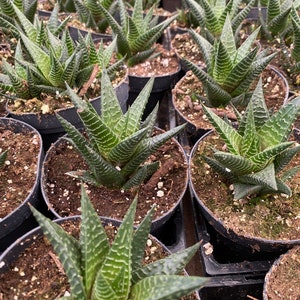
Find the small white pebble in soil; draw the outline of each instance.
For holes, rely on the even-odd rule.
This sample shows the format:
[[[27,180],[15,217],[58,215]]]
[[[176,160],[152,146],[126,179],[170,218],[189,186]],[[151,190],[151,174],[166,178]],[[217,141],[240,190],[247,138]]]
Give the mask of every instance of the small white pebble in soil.
[[[6,165],[10,165],[12,163],[8,160],[7,160],[3,163]]]
[[[152,246],[152,242],[149,238],[147,241],[147,245],[148,247]]]
[[[161,181],[157,183],[157,186],[160,190],[163,186],[163,182]]]
[[[160,190],[158,191],[157,192],[157,197],[161,197],[160,198],[164,196],[164,191]]]

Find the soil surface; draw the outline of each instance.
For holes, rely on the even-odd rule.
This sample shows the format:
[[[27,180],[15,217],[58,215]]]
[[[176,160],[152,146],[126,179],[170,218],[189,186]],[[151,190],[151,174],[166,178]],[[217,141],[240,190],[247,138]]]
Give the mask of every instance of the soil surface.
[[[191,168],[192,177],[192,181],[199,198],[213,213],[216,219],[222,220],[224,226],[231,229],[238,234],[246,236],[263,238],[271,240],[290,240],[294,239],[299,240],[300,232],[300,171],[287,183],[293,192],[292,196],[288,197],[283,194],[276,194],[263,197],[254,196],[239,200],[233,200],[231,184],[232,183],[222,177],[208,166],[200,155],[204,153],[208,156],[213,156],[211,147],[221,150],[224,146],[222,140],[216,135],[211,134],[199,143],[196,153],[193,157]],[[300,154],[298,153],[289,165],[289,168],[299,166],[300,162]]]
[[[159,43],[155,45],[155,49],[156,47],[155,53],[159,54],[158,56],[152,59],[149,59],[141,63],[129,68],[129,74],[132,75],[144,77],[159,76],[168,74],[172,74],[178,71],[180,67],[178,58],[174,50],[170,50],[166,49],[163,45]]]
[[[55,253],[51,245],[47,239],[41,235],[35,235],[34,240],[11,266],[8,271],[0,275],[0,299],[11,300],[17,299],[21,300],[38,299],[55,299],[69,293],[69,286],[68,281],[58,257]],[[149,237],[145,250],[144,259],[144,265],[168,256],[168,252],[157,243],[155,239]],[[78,239],[79,233],[79,222],[65,222],[61,225],[67,232]],[[114,240],[117,228],[108,222],[105,227],[110,243]],[[197,299],[194,294],[181,299],[190,300]]]
[[[156,208],[155,219],[167,213],[180,199],[186,188],[187,170],[187,166],[184,155],[173,138],[165,144],[149,157],[149,161],[160,161],[160,167],[151,177],[146,183],[140,186],[136,222],[142,219],[153,204],[156,204]],[[83,159],[70,144],[65,142],[49,149],[48,159],[44,164],[45,173],[43,175],[42,181],[50,204],[57,213],[62,217],[72,215],[80,214],[80,182],[67,175],[66,172],[78,170],[87,170],[88,168]],[[117,219],[122,219],[130,204],[132,199],[134,198],[135,190],[129,191],[111,190],[104,187],[100,187],[88,186],[89,196],[98,214],[102,216],[108,216]]]
[[[38,162],[38,157],[41,146],[39,136],[32,132],[15,133],[11,130],[4,127],[0,123],[0,153],[4,152],[7,148],[8,152],[4,166],[0,167],[0,218],[3,218],[18,207],[26,198],[30,193],[35,183],[37,174]]]
[[[266,276],[267,283],[265,283],[266,294],[267,296],[266,300],[280,300],[284,299],[293,300],[300,300],[300,288],[299,290],[300,282],[300,246],[293,248],[285,254],[281,256],[278,262],[274,264],[274,265]]]

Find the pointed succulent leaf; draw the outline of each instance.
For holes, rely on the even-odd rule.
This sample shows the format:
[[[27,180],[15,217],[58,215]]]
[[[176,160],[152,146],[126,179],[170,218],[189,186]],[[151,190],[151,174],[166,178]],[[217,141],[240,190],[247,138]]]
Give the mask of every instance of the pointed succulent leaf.
[[[231,95],[218,84],[216,83],[212,83],[209,81],[207,81],[207,82],[203,84],[207,95],[207,105],[214,107],[226,106],[230,101],[232,99]]]
[[[80,247],[79,243],[75,238],[68,234],[63,230],[61,226],[53,222],[47,218],[34,208],[30,207],[34,216],[38,222],[44,233],[52,245],[60,260],[63,266],[69,281],[73,299],[86,299],[86,295],[84,285],[82,278],[80,263]]]
[[[90,138],[90,139],[94,146],[92,147],[95,149],[97,148],[100,153],[106,157],[109,152],[119,141],[112,129],[105,124],[96,111],[89,102],[85,101],[81,98],[69,87],[66,87],[73,103],[78,110],[79,115],[85,126],[85,128]]]
[[[95,180],[98,180],[97,187],[100,183],[109,186],[115,186],[123,184],[124,179],[121,173],[112,165],[107,161],[104,160],[102,156],[100,156],[97,152],[92,149],[90,145],[87,145],[87,141],[77,129],[72,125],[61,117],[57,116],[64,128],[68,134],[69,140],[76,148],[87,162],[94,176]],[[75,174],[74,173],[77,178],[81,177]]]
[[[149,49],[139,52],[135,54],[130,55],[130,57],[131,58],[127,59],[127,65],[130,67],[138,64],[145,61],[145,60],[150,59],[152,58],[152,54],[155,52],[155,48],[150,48],[152,49]]]
[[[144,255],[144,249],[146,248],[146,244],[148,239],[148,235],[151,229],[152,220],[155,210],[155,205],[153,205],[145,217],[134,232],[134,234],[132,240],[132,272],[133,272],[142,266],[142,263]]]
[[[132,171],[136,170],[140,164],[144,162],[150,155],[165,143],[180,132],[182,130],[183,130],[186,124],[182,124],[165,132],[146,139],[141,142],[138,146],[135,153],[135,156],[122,168],[121,173],[125,176],[127,176],[132,173]]]
[[[268,28],[270,31],[274,36],[280,33],[283,29],[287,27],[288,20],[290,13],[291,8],[290,8],[285,11],[281,12],[281,13],[270,20],[269,19]]]
[[[185,249],[172,254],[161,260],[152,262],[152,263],[142,266],[134,271],[132,276],[133,285],[144,278],[156,275],[175,275],[181,273],[190,260],[195,254],[199,248],[200,244],[201,243],[197,243],[192,246]]]
[[[229,151],[233,154],[239,155],[239,144],[240,146],[242,140],[242,136],[230,125],[218,116],[211,111],[211,109],[203,105],[202,106],[202,107],[205,113],[214,127],[215,129],[227,145]]]
[[[227,75],[227,76],[222,84],[222,86],[228,93],[232,93],[239,85],[242,80],[246,75],[249,71],[254,60],[257,52],[257,49],[255,49],[250,52],[240,61],[236,64],[231,69]]]
[[[258,28],[253,31],[242,44],[242,45],[237,48],[235,56],[234,63],[236,65],[248,55],[256,40],[260,30],[259,26]],[[258,51],[258,47],[256,47],[256,54]]]
[[[231,172],[237,176],[250,173],[254,171],[256,166],[255,165],[252,161],[244,157],[239,155],[235,155],[227,152],[220,152],[215,152],[214,156],[216,159],[218,161],[226,167]]]
[[[231,25],[231,23],[229,15],[227,15],[222,32],[220,38],[220,43],[223,45],[230,60],[231,61],[233,61],[233,59],[235,56],[237,49],[236,51],[236,46],[234,36]],[[218,54],[217,52],[216,57],[218,59],[219,52]],[[225,61],[224,64],[226,63]]]
[[[119,102],[114,91],[112,84],[107,73],[105,67],[102,71],[101,84],[102,88],[101,91],[101,117],[104,123],[109,127],[115,130],[121,136],[120,132],[121,134],[124,124],[118,127],[117,124],[119,123],[123,116],[122,110]]]
[[[258,153],[250,158],[252,162],[253,162],[257,165],[259,169],[263,168],[269,161],[273,161],[274,158],[283,151],[288,148],[294,143],[292,142],[282,142],[274,146],[271,146]]]
[[[0,155],[0,168],[3,164],[4,166],[4,163],[6,159],[8,151],[9,150],[7,150],[3,151]]]
[[[123,190],[128,190],[136,186],[140,186],[147,178],[151,177],[154,172],[156,172],[159,167],[159,162],[158,161],[148,164],[146,164],[139,168],[136,173],[133,174],[126,182],[122,187]]]
[[[49,77],[50,70],[51,66],[51,63],[49,55],[45,52],[33,42],[20,32],[21,37],[24,44],[31,57],[35,63],[37,67],[42,73],[44,77],[48,79]]]
[[[290,148],[288,148],[277,155],[274,161],[275,171],[277,173],[278,173],[288,165],[293,158],[300,150],[300,145]]]
[[[230,54],[227,50],[226,48],[221,41],[217,44],[216,50],[215,48],[216,53],[216,57],[215,61],[212,75],[216,82],[220,85],[222,85],[226,79],[232,68],[232,64]]]
[[[256,60],[252,63],[251,67],[244,79],[243,79],[239,85],[231,94],[233,96],[237,96],[247,91],[248,90],[255,79],[258,78],[263,71],[277,54],[277,53],[274,52],[267,56]]]
[[[186,2],[188,3],[191,14],[195,17],[197,24],[202,28],[204,28],[205,24],[205,14],[204,10],[200,4],[197,1],[193,0],[187,0]]]
[[[105,260],[97,275],[94,288],[94,292],[97,299],[101,299],[102,290],[99,284],[104,281],[98,282],[98,278],[102,277],[112,288],[115,292],[118,299],[126,299],[129,294],[130,290],[131,280],[131,259],[132,249],[131,240],[134,232],[133,229],[134,219],[137,202],[137,198],[135,198],[129,208],[120,226],[116,236],[105,259]]]
[[[287,104],[283,106],[280,110],[274,113],[264,124],[258,131],[258,133],[263,140],[262,144],[266,147],[269,146],[276,145],[286,139],[291,130],[291,127],[294,122],[299,114],[299,107],[296,102],[291,101]]]
[[[145,278],[134,285],[131,290],[130,299],[135,300],[143,299],[144,300],[157,300],[162,299],[169,300],[178,299],[183,296],[191,293],[195,290],[200,288],[207,281],[203,278],[195,277],[193,276],[183,277],[179,275],[158,275]]]
[[[201,0],[202,7],[205,13],[205,25],[208,29],[208,30],[214,34],[214,36],[218,36],[221,33],[222,29],[221,25],[218,21],[218,17],[217,16],[213,10],[213,8],[210,3],[206,0]]]
[[[143,34],[141,35],[136,39],[135,39],[133,44],[131,44],[131,48],[132,54],[135,54],[146,49],[151,47],[158,39],[162,34],[165,29],[177,18],[177,15],[173,15],[173,16],[168,18],[164,21],[155,26],[155,27],[151,28]]]
[[[263,189],[261,185],[257,185],[244,183],[238,182],[234,182],[233,187],[234,185],[234,193],[233,193],[235,201],[236,200],[243,199],[250,195],[252,195],[258,193]]]
[[[292,50],[292,57],[297,61],[295,62],[300,62],[300,18],[298,15],[294,18],[292,18],[293,32],[293,42],[294,46]]]
[[[159,103],[157,103],[153,110],[150,113],[142,123],[141,126],[141,128],[148,128],[147,134],[148,138],[152,134],[154,126],[155,126],[156,118],[159,107]]]
[[[210,43],[202,36],[195,31],[193,30],[189,30],[189,32],[195,42],[198,46],[200,50],[207,68],[207,70],[210,70],[211,68],[211,57],[213,50],[213,45]]]
[[[235,177],[230,170],[223,165],[217,160],[213,158],[206,156],[202,156],[205,161],[211,168],[222,176],[232,181],[233,181]]]
[[[98,215],[95,211],[87,195],[86,191],[82,184],[81,193],[81,205],[82,221],[80,231],[80,245],[82,261],[81,264],[83,267],[83,277],[87,295],[91,295],[92,287],[97,273],[103,262],[105,257],[107,254],[109,249],[109,245],[106,233],[101,223]]]
[[[38,34],[36,26],[31,22],[17,6],[13,4],[13,7],[21,25],[25,32],[27,37],[32,41],[36,41],[37,35]]]
[[[246,6],[241,9],[242,10],[237,10],[238,13],[235,14],[234,12],[233,16],[232,21],[231,21],[233,32],[235,32],[246,18],[251,10],[251,9],[255,4],[256,0],[250,0],[249,2],[248,0]],[[235,11],[234,9],[231,10]],[[238,9],[238,6],[237,7]]]
[[[148,80],[148,81],[139,94],[133,103],[128,109],[125,114],[123,118],[119,120],[118,125],[117,123],[116,128],[118,128],[118,132],[122,132],[122,136],[121,134],[122,139],[131,135],[135,132],[140,128],[140,125],[144,111],[145,108],[149,98],[154,82],[154,77],[153,77]]]

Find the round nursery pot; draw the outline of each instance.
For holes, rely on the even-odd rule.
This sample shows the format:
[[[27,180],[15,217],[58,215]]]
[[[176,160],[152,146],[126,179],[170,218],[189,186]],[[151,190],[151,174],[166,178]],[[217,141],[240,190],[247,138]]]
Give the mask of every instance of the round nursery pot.
[[[68,291],[69,287],[68,281],[62,266],[51,245],[44,237],[41,229],[38,227],[24,235],[3,252],[0,257],[0,288],[2,296],[13,298],[13,296],[18,297],[22,296],[27,299],[55,299],[62,296]],[[149,263],[167,256],[172,253],[161,242],[151,235],[149,235],[149,241],[145,249],[145,257],[144,262]],[[64,230],[78,239],[81,216],[73,216],[53,221],[63,226]],[[113,240],[115,233],[121,222],[108,218],[100,217],[109,239]],[[197,293],[190,295],[181,299],[184,300],[194,300],[200,299]]]
[[[213,131],[209,131],[196,142],[192,149],[189,161],[189,168],[190,184],[194,197],[195,205],[197,205],[205,218],[223,238],[235,243],[237,249],[243,249],[249,253],[257,253],[261,252],[270,253],[281,253],[294,246],[300,244],[300,221],[298,216],[300,212],[299,197],[299,184],[297,188],[300,174],[297,174],[288,182],[293,192],[292,196],[288,198],[281,194],[277,194],[273,197],[267,197],[262,200],[258,198],[238,200],[233,200],[231,184],[210,168],[203,158],[203,154],[211,157],[214,150],[222,150],[224,144],[217,134]],[[292,161],[299,164],[300,160],[299,153]]]
[[[182,123],[187,122],[186,130],[189,135],[194,136],[196,140],[209,130],[213,128],[212,127],[202,110],[200,102],[195,97],[195,95],[205,95],[204,88],[201,81],[194,75],[192,71],[188,71],[177,83],[172,90],[172,103],[179,118]],[[273,66],[269,65],[262,73],[263,87],[264,95],[267,107],[273,111],[277,110],[289,97],[289,86],[284,76]],[[235,120],[235,115],[233,109],[228,106],[224,108],[215,108],[215,112],[221,116],[226,115],[228,119]]]
[[[158,205],[152,223],[152,232],[162,228],[164,224],[168,221],[180,203],[188,185],[187,160],[183,149],[176,139],[172,138],[148,158],[153,161],[157,159],[160,163],[160,167],[151,177],[148,181],[139,187],[139,196],[136,222],[142,219],[153,204]],[[48,207],[57,218],[78,214],[78,210],[80,210],[80,189],[79,182],[66,174],[67,172],[88,169],[88,167],[83,159],[73,147],[62,137],[50,147],[46,154],[42,170],[41,187],[42,193]],[[134,198],[134,191],[124,191],[117,189],[109,189],[103,186],[97,187],[89,185],[89,196],[94,206],[100,215],[121,220],[125,214],[130,204],[130,200]]]
[[[42,139],[38,131],[31,126],[23,122],[9,118],[0,118],[0,147],[1,151],[8,150],[5,164],[0,169],[0,194],[1,198],[0,235],[0,251],[2,251],[13,241],[23,234],[25,229],[25,224],[30,227],[27,221],[32,215],[28,205],[30,202],[33,206],[37,206],[41,199],[40,186],[40,180],[41,168],[44,155],[42,144]]]
[[[300,299],[300,292],[299,288],[300,282],[300,246],[296,246],[291,249],[282,255],[275,261],[265,277],[264,283],[263,294],[263,300],[269,300],[292,299]]]

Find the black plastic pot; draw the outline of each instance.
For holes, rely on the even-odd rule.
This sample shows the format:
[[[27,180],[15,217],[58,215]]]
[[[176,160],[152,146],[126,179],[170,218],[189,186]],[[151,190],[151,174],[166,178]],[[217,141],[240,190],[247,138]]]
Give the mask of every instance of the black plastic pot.
[[[273,299],[273,297],[268,295],[271,291],[272,292],[276,294],[276,286],[272,285],[271,282],[270,278],[273,277],[277,278],[276,277],[276,272],[278,267],[285,268],[283,267],[287,265],[284,263],[290,259],[295,261],[294,262],[293,269],[296,270],[298,264],[299,266],[299,256],[300,250],[300,246],[291,249],[285,253],[282,254],[273,264],[266,275],[264,280],[263,293],[263,300]],[[286,297],[283,299],[292,299],[292,296],[290,295],[288,289],[284,295],[280,294],[278,295],[278,299],[282,297],[282,296]],[[291,274],[291,270],[289,270],[287,266],[286,268],[286,272],[287,278],[290,278]],[[300,295],[299,288],[299,286],[298,286],[291,287],[295,290],[294,291],[298,290],[298,295],[297,300]]]
[[[56,142],[52,144],[46,153],[44,161],[42,166],[41,179],[41,188],[42,194],[47,206],[53,215],[57,218],[61,218],[62,216],[58,214],[52,206],[49,200],[46,187],[48,182],[47,175],[47,163],[51,156],[55,155],[57,146],[62,145],[67,143],[64,137],[59,138]],[[188,186],[188,175],[186,171],[182,180],[185,184],[182,190],[181,194],[177,195],[178,199],[176,203],[173,207],[158,218],[154,219],[152,222],[151,233],[156,231],[157,232],[163,230],[164,226],[168,220],[172,217],[176,210],[179,206]],[[182,156],[187,164],[187,159],[184,151],[182,147],[178,141],[174,138],[171,140],[177,145],[178,149],[182,154]]]
[[[199,144],[205,139],[208,135],[213,133],[213,131],[210,131],[197,141],[197,142],[192,149],[189,160],[189,174],[190,178],[189,183],[191,190],[195,199],[196,206],[198,206],[207,223],[211,225],[214,229],[218,233],[227,240],[232,241],[232,250],[247,249],[247,253],[273,253],[273,256],[271,256],[270,260],[274,259],[274,254],[277,255],[296,245],[300,244],[300,239],[290,240],[271,240],[263,238],[257,237],[253,237],[241,235],[237,233],[231,229],[226,228],[222,221],[215,217],[213,213],[201,200],[201,196],[197,194],[192,179],[191,167],[191,163]]]
[[[0,274],[5,273],[12,264],[17,260],[21,253],[25,251],[28,246],[30,246],[33,241],[37,240],[38,237],[44,235],[40,227],[38,227],[23,235],[23,236],[8,247],[0,256]],[[62,224],[67,221],[71,221],[80,222],[81,216],[71,216],[73,217],[68,217],[55,220],[53,221],[59,224]],[[120,221],[104,217],[99,217],[103,224],[111,224],[117,227],[120,226]],[[163,243],[154,236],[150,235],[151,240],[156,243],[169,255],[172,253]],[[199,296],[197,292],[195,292],[195,298],[200,300]],[[188,276],[187,272],[185,270],[184,274]],[[51,278],[48,279],[51,280]],[[37,260],[38,262],[38,257]]]
[[[21,204],[13,211],[8,215],[0,220],[0,251],[2,251],[10,244],[15,240],[27,230],[31,228],[32,224],[29,218],[32,214],[30,210],[28,204],[35,206],[36,208],[41,200],[40,183],[41,168],[44,155],[42,139],[40,135],[36,129],[29,125],[21,121],[8,118],[0,118],[0,126],[8,128],[14,132],[18,133],[27,132],[34,132],[38,137],[40,145],[40,149],[37,159],[36,157],[37,165],[37,169],[35,181],[31,191]]]
[[[18,114],[10,110],[8,106],[11,100],[8,100],[6,108],[10,116],[14,119],[22,121],[30,125],[39,131],[43,138],[45,151],[49,148],[49,146],[65,133],[64,129],[54,113],[46,114],[26,113]],[[82,127],[82,123],[78,115],[75,107],[72,106],[67,108],[57,110],[56,113],[58,114],[75,126],[75,127],[80,128]],[[116,94],[121,106],[122,110],[126,111],[127,107],[128,89],[128,78],[126,77],[119,85],[115,87]],[[90,100],[90,104],[91,103],[99,114],[101,110],[101,98],[100,96]]]

